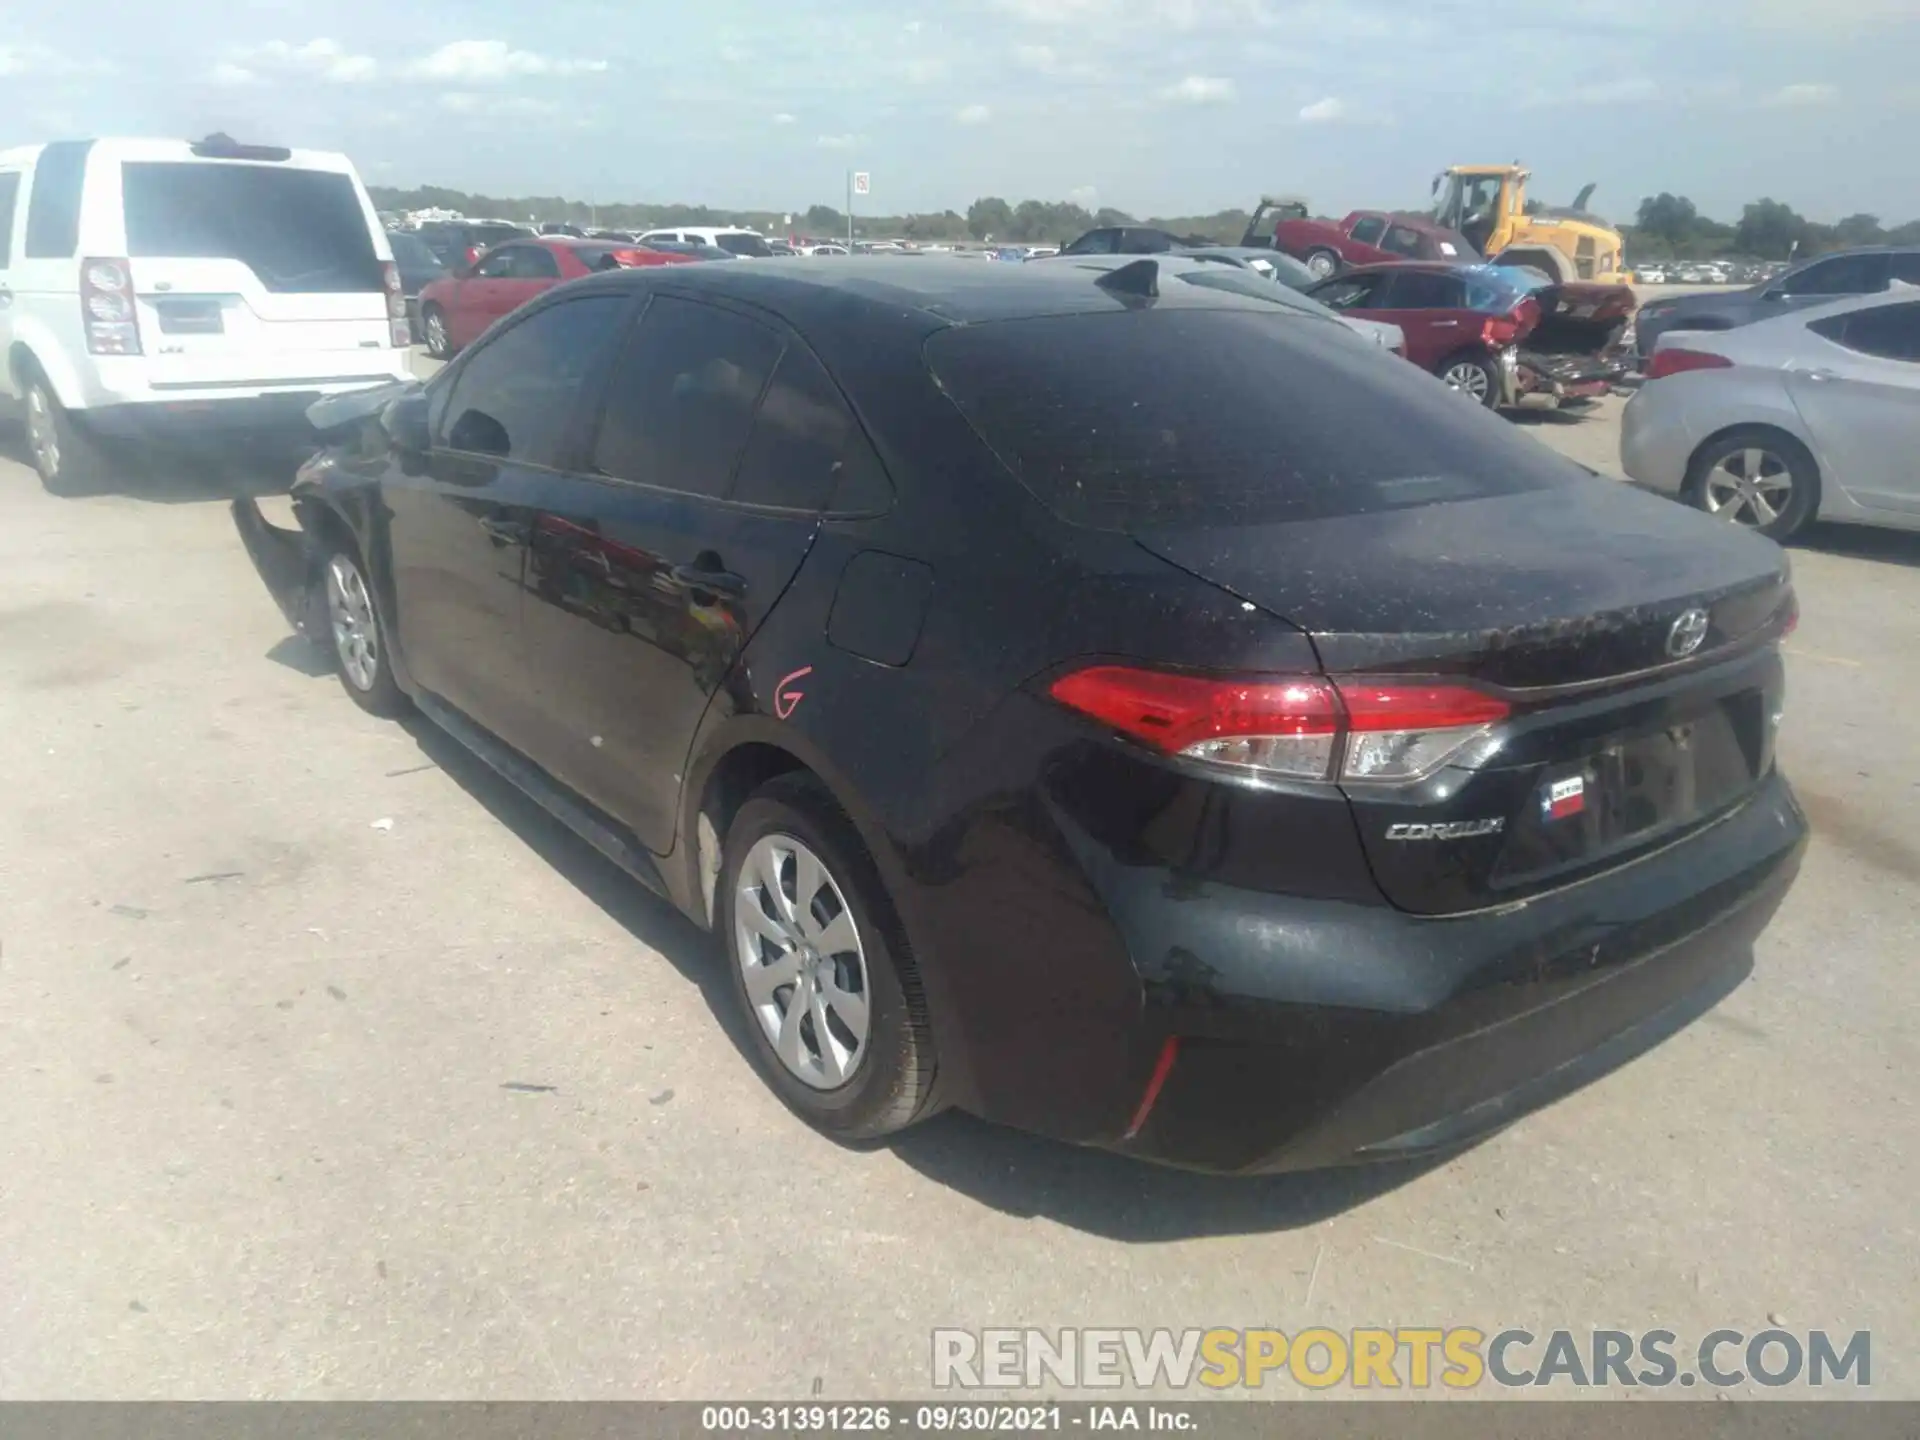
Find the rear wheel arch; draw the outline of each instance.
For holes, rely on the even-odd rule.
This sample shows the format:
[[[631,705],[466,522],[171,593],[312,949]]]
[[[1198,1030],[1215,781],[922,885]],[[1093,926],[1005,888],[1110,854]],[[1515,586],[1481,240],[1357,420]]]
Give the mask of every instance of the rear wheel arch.
[[[34,346],[26,340],[16,339],[9,351],[8,364],[14,395],[24,398],[28,383],[35,377],[43,378],[51,387],[54,397],[65,408],[73,410],[79,387],[73,376],[60,364],[48,365]]]
[[[1498,254],[1496,262],[1511,266],[1527,265],[1544,271],[1557,283],[1566,283],[1576,278],[1573,265],[1565,254],[1553,247],[1536,244],[1510,246]]]

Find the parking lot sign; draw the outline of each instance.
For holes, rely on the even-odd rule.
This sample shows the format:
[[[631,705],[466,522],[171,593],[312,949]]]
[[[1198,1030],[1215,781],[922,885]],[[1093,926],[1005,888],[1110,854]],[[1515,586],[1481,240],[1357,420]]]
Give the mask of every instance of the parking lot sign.
[[[864,196],[870,194],[870,174],[866,172],[855,172],[853,178],[853,192],[857,195]]]

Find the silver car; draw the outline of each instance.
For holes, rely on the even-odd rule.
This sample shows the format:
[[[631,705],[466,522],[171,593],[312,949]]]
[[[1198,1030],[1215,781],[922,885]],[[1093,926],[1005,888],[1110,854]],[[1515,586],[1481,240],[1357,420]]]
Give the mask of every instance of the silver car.
[[[1815,518],[1920,531],[1920,288],[1898,287],[1888,293],[1850,298],[1722,331],[1686,331],[1663,334],[1646,367],[1647,380],[1626,407],[1621,434],[1621,464],[1631,479],[1781,541]]]

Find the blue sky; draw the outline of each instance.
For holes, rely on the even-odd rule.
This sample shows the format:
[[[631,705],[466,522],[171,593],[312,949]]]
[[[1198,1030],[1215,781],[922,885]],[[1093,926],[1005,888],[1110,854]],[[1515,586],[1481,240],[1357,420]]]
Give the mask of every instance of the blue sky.
[[[1445,163],[1524,160],[1544,201],[1566,204],[1584,181],[1599,181],[1593,208],[1627,218],[1642,195],[1672,189],[1724,218],[1763,193],[1825,220],[1865,209],[1892,221],[1920,217],[1920,0],[1597,0],[1587,5],[1491,6],[1479,0],[701,0],[374,3],[364,0],[30,6],[13,0],[0,30],[0,145],[69,134],[194,134],[222,127],[243,138],[349,151],[371,182],[438,183],[475,191],[782,208],[840,202],[847,167],[871,171],[874,210],[961,208],[979,194],[1077,200],[1145,213],[1191,213],[1250,203],[1263,190],[1306,194],[1321,208],[1416,204]]]

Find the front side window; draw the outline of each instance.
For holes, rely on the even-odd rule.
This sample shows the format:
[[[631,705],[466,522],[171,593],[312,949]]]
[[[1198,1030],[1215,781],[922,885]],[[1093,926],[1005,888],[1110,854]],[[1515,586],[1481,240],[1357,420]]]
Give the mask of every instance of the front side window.
[[[1110,229],[1097,229],[1087,233],[1066,247],[1062,254],[1072,256],[1099,254],[1109,254],[1114,252],[1116,232]]]
[[[1421,238],[1418,232],[1401,225],[1393,225],[1387,229],[1381,242],[1381,248],[1391,252],[1413,258],[1421,254]]]
[[[775,331],[732,311],[675,296],[656,295],[630,338],[611,376],[593,456],[593,468],[602,475],[668,490],[726,499],[762,393],[780,357],[784,341]]]
[[[552,468],[570,459],[569,431],[585,380],[606,362],[628,306],[624,296],[587,296],[543,308],[485,340],[467,357],[440,412],[438,443],[447,449]]]
[[[1377,245],[1384,233],[1387,223],[1382,217],[1365,217],[1355,223],[1350,233],[1353,240],[1358,243],[1370,245]]]
[[[716,238],[717,245],[735,255],[765,258],[772,255],[772,251],[765,240],[757,235],[741,232],[719,234]]]
[[[1341,278],[1326,283],[1307,292],[1312,298],[1334,310],[1343,311],[1370,307],[1381,282],[1381,276],[1367,275]]]
[[[510,278],[514,272],[518,247],[507,247],[490,252],[484,256],[473,272],[477,278]]]

